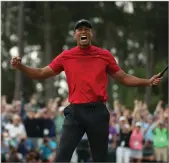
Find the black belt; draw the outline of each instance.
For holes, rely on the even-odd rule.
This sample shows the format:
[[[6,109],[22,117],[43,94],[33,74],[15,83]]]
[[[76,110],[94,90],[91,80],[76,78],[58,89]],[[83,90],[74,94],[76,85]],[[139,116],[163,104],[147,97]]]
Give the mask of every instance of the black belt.
[[[82,103],[78,103],[76,104],[72,103],[69,105],[74,106],[89,106],[90,107],[91,106],[104,105],[102,104],[106,105],[106,102],[102,101],[99,101],[97,102]]]

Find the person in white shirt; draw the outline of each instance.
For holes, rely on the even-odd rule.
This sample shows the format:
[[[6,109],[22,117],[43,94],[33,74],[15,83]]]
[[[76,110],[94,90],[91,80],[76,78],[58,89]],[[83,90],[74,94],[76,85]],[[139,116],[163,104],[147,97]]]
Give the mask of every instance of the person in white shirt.
[[[6,130],[8,130],[9,137],[11,138],[15,138],[19,139],[21,137],[25,136],[25,137],[27,136],[25,128],[22,122],[21,123],[21,119],[19,115],[14,115],[12,119],[12,123],[11,124],[7,124],[5,127]]]

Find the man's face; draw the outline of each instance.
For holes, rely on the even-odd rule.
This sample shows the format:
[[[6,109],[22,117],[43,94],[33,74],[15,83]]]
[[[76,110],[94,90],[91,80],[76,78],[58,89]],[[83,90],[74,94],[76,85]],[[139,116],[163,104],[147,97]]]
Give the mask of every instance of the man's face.
[[[20,124],[20,119],[18,118],[14,119],[13,120],[13,124],[16,126]]]
[[[90,45],[91,43],[92,38],[93,34],[92,36],[92,32],[91,28],[89,28],[85,26],[80,26],[79,28],[75,30],[74,35],[74,37],[77,42],[77,44],[81,46],[82,47],[86,47]]]
[[[136,130],[137,132],[140,131],[141,127],[140,126],[136,126]]]
[[[159,125],[160,128],[163,128],[164,126],[165,125],[161,122]]]

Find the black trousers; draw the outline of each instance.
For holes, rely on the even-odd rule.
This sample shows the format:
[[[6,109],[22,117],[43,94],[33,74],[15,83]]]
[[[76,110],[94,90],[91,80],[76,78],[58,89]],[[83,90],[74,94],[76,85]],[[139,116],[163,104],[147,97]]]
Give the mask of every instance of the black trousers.
[[[110,119],[109,113],[104,103],[100,102],[99,102],[94,103],[76,104],[71,104],[65,108],[64,112],[65,118],[64,124],[63,126],[62,133],[59,146],[57,153],[56,162],[70,162],[71,160],[72,155],[79,142],[86,131],[86,133],[89,141],[92,159],[95,162],[106,162],[107,160],[108,143],[109,125],[109,117]]]

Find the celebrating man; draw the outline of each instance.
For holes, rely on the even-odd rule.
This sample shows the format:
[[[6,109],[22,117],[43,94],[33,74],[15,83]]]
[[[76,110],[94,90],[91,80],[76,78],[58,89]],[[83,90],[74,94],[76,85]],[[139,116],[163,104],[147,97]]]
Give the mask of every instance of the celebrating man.
[[[79,142],[84,134],[86,133],[89,141],[93,162],[106,162],[107,154],[108,143],[109,121],[109,113],[106,107],[105,103],[108,98],[106,91],[106,87],[108,82],[108,74],[113,78],[123,84],[129,86],[145,86],[158,85],[162,79],[158,75],[154,75],[151,79],[144,79],[129,75],[122,70],[117,64],[112,54],[108,51],[92,45],[91,42],[93,34],[92,33],[92,27],[91,23],[87,20],[82,19],[78,21],[75,25],[74,30],[74,37],[77,42],[77,46],[69,50],[65,50],[59,55],[47,66],[43,68],[31,68],[26,66],[21,63],[21,57],[16,57],[11,60],[11,65],[18,70],[22,71],[25,74],[32,79],[45,79],[54,76],[58,74],[62,71],[65,71],[66,76],[69,89],[69,99],[70,105],[66,107],[64,111],[65,117],[62,134],[60,141],[59,149],[57,155],[56,162],[70,162],[73,152]]]

